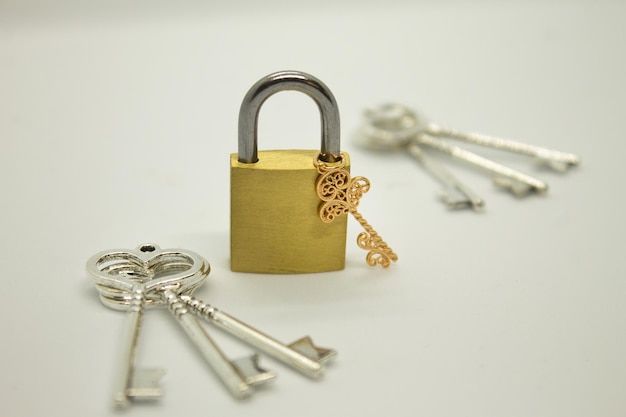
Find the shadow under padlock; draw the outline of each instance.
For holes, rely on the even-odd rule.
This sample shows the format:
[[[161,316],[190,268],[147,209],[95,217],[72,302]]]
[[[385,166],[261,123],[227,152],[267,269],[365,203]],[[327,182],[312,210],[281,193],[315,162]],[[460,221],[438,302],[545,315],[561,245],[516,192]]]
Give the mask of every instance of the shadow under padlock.
[[[338,107],[333,94],[323,82],[308,74],[295,71],[282,71],[266,76],[253,85],[242,101],[239,116],[239,130],[238,153],[231,154],[231,270],[239,272],[288,274],[321,272],[339,270],[345,267],[347,216],[338,216],[331,222],[322,222],[319,212],[320,200],[315,188],[318,177],[317,163],[341,164],[345,170],[349,170],[349,156],[340,152],[340,121]],[[321,113],[321,150],[283,150],[257,151],[257,125],[259,112],[262,105],[272,94],[286,90],[293,90],[305,93],[315,101]]]

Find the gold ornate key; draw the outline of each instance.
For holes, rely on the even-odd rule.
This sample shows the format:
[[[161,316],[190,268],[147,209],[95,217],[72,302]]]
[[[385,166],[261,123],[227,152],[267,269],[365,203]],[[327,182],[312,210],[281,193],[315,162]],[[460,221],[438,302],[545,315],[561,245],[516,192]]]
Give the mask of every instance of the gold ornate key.
[[[319,207],[319,216],[323,222],[330,223],[338,217],[348,213],[352,214],[365,230],[358,235],[357,240],[358,246],[369,251],[366,257],[367,262],[371,267],[379,264],[383,267],[388,267],[392,261],[397,261],[398,257],[387,244],[357,210],[361,197],[370,189],[370,183],[367,178],[360,176],[351,178],[350,174],[345,167],[345,160],[343,152],[340,163],[327,163],[316,159],[314,163],[319,174],[316,184],[316,191],[318,196],[322,201]]]

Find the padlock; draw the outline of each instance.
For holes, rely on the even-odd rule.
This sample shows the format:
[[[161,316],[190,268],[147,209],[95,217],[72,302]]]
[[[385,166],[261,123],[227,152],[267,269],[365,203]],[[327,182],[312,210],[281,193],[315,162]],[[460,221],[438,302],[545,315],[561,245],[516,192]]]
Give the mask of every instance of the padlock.
[[[315,190],[318,173],[315,162],[323,162],[330,165],[341,162],[349,171],[349,158],[346,152],[340,153],[340,124],[338,107],[333,95],[326,85],[312,75],[296,71],[282,71],[266,76],[253,85],[242,101],[239,116],[238,153],[231,154],[231,271],[243,272],[285,274],[322,272],[344,269],[345,263],[347,216],[342,216],[327,224],[321,220],[318,210],[321,201]],[[321,117],[321,150],[283,150],[257,151],[257,127],[259,111],[264,101],[274,94],[285,90],[294,90],[305,93],[317,103]]]

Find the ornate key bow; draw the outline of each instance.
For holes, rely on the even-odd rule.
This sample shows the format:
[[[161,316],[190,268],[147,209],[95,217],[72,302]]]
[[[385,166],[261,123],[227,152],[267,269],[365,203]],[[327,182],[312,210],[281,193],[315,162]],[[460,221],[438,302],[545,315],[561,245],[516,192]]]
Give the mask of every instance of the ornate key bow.
[[[322,201],[319,208],[319,214],[322,221],[329,224],[337,217],[350,212],[366,231],[360,233],[357,238],[357,246],[369,251],[366,257],[367,262],[371,267],[379,264],[383,267],[388,267],[392,261],[397,261],[398,257],[387,244],[357,210],[361,198],[370,189],[370,183],[367,178],[360,176],[352,178],[345,168],[345,158],[338,164],[330,164],[320,161],[315,162],[319,174],[316,184],[316,193]]]

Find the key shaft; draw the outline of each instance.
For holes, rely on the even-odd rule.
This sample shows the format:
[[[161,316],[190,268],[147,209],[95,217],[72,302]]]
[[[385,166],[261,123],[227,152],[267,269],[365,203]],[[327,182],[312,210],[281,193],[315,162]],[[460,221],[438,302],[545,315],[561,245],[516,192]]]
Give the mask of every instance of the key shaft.
[[[143,313],[145,301],[144,285],[136,284],[132,289],[128,308],[127,317],[125,321],[122,337],[123,342],[117,367],[114,383],[113,400],[115,405],[119,407],[128,407],[131,397],[141,398],[158,397],[162,395],[162,391],[156,384],[163,373],[162,369],[135,369],[136,350],[140,331],[143,319]]]
[[[454,145],[450,145],[442,140],[423,133],[416,135],[415,140],[419,143],[445,153],[453,157],[515,182],[521,183],[527,186],[526,188],[515,188],[514,182],[509,188],[513,191],[518,190],[515,194],[522,195],[526,193],[524,190],[529,191],[535,191],[541,193],[545,193],[548,189],[547,184],[540,180],[500,164]]]
[[[446,137],[477,145],[520,154],[537,158],[540,160],[548,162],[550,166],[560,171],[564,171],[580,163],[580,157],[574,154],[560,151],[516,141],[473,132],[462,132],[458,130],[441,126],[434,123],[429,123],[425,129],[427,134],[440,137]]]
[[[291,345],[286,345],[258,330],[246,324],[224,312],[191,296],[183,295],[179,298],[198,316],[202,318],[271,356],[294,368],[306,375],[315,378],[319,377],[323,370],[323,362],[335,356],[335,351],[314,346],[310,338],[304,338]]]
[[[290,365],[309,376],[314,377],[320,377],[322,370],[322,365],[281,343],[267,335],[249,326],[229,315],[218,310],[213,316],[214,323],[219,327],[240,338],[240,339],[275,358],[280,360],[285,363]]]

